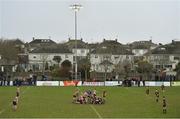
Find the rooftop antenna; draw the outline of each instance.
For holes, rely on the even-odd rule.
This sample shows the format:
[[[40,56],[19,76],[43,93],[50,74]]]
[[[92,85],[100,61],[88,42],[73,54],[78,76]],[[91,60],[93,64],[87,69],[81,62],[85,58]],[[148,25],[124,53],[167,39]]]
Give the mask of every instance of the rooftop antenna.
[[[115,39],[117,40],[118,39],[118,35],[116,35]]]
[[[82,38],[81,35],[81,31],[80,34],[80,40]]]

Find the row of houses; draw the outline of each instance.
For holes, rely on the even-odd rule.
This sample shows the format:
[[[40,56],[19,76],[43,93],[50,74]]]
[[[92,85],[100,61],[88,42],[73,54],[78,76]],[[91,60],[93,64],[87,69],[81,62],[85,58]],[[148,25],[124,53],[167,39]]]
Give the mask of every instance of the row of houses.
[[[57,44],[57,43],[50,39],[38,39],[34,38],[30,43],[24,43],[18,39],[15,40],[20,48],[23,49],[23,52],[18,53],[18,62],[14,63],[12,70],[15,71],[19,65],[24,71],[34,70],[32,71],[40,71],[44,70],[46,64],[48,69],[58,63],[53,60],[54,57],[60,56],[61,58],[59,65],[66,60],[70,61],[73,65],[75,62],[75,56],[79,60],[86,58],[90,61],[91,66],[90,67],[90,72],[97,72],[101,73],[108,72],[113,72],[117,65],[120,64],[129,63],[132,70],[136,60],[141,60],[139,59],[145,60],[152,64],[154,68],[160,69],[175,70],[176,66],[180,60],[180,41],[176,40],[172,40],[172,42],[164,45],[160,44],[156,44],[151,41],[153,40],[143,41],[136,41],[132,43],[126,45],[119,43],[117,39],[111,40],[104,39],[99,43],[90,44],[83,41],[83,39],[74,40],[69,38],[65,43],[61,43]],[[1,71],[5,70],[5,64],[3,64],[3,57],[0,53],[0,61]]]

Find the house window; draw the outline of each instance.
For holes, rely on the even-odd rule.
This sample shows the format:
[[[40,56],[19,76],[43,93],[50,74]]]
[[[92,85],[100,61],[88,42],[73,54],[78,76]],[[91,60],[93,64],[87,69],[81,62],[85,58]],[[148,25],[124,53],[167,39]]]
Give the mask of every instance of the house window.
[[[103,59],[106,60],[110,60],[110,56],[104,56]]]
[[[95,64],[92,64],[92,68],[95,69]]]
[[[103,45],[102,49],[106,49],[108,47],[104,46]]]
[[[159,69],[160,67],[161,69],[161,65],[156,65],[155,67]]]
[[[81,50],[81,53],[85,53],[85,50]]]
[[[165,65],[165,68],[172,68],[172,65]]]
[[[37,56],[33,56],[34,60],[36,57]]]
[[[126,59],[129,59],[129,56],[126,56]]]
[[[95,65],[96,68],[94,69],[98,70],[98,65]]]
[[[180,60],[180,57],[174,57],[174,60]]]
[[[114,56],[114,59],[118,59],[120,57],[118,56]]]

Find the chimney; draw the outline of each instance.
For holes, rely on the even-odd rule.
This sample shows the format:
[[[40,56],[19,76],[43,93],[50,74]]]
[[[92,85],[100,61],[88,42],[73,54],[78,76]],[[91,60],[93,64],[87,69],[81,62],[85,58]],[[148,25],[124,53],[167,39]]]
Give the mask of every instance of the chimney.
[[[33,42],[35,39],[35,37],[33,37]]]
[[[102,40],[105,41],[105,38]]]
[[[153,43],[152,42],[152,36],[150,36],[150,38],[149,42]]]
[[[83,41],[83,38],[79,39],[82,41]]]
[[[172,40],[172,44],[173,43],[176,41]]]
[[[114,40],[117,42],[117,39]]]
[[[70,41],[71,40],[69,36],[68,40]]]

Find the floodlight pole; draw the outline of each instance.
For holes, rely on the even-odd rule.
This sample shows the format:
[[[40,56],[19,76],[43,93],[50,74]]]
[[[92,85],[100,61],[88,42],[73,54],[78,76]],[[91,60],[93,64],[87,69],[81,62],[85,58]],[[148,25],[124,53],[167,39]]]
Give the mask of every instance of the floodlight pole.
[[[77,72],[78,68],[77,59],[77,13],[80,9],[81,7],[82,9],[82,6],[77,4],[73,4],[75,5],[71,5],[70,7],[73,11],[74,9],[75,17],[75,80],[77,80]]]
[[[77,80],[77,71],[78,67],[77,62],[77,11],[75,9],[75,80]]]

